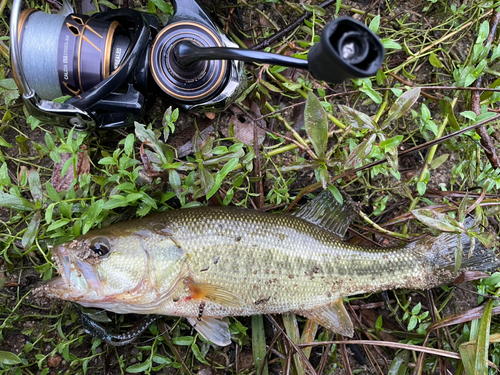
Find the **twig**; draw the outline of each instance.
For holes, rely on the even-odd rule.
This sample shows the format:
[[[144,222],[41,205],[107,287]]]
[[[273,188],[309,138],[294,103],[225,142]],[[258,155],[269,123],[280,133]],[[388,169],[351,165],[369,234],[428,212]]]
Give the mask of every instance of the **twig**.
[[[364,220],[383,233],[388,234],[389,234],[400,239],[409,239],[408,235],[389,231],[388,230],[381,227],[370,219],[364,212],[360,211],[358,213]]]
[[[250,48],[253,50],[260,50],[266,48],[279,39],[286,36],[292,32],[296,28],[305,20],[313,15],[313,13],[308,11],[303,14],[303,15],[287,26],[283,29],[261,42]],[[327,0],[319,5],[319,7],[323,8],[333,3],[335,0]]]
[[[495,168],[500,168],[500,160],[497,155],[494,146],[485,126],[482,126],[476,129],[477,134],[480,136],[480,141],[483,148],[487,157],[491,164]],[[500,19],[500,12],[494,11],[490,21],[490,32],[485,42],[486,45],[491,44],[494,38]],[[480,101],[481,91],[475,91],[472,93],[471,104],[472,109],[478,117],[481,113],[481,108]],[[480,89],[482,84],[482,80],[483,76],[482,75],[477,78],[475,85],[476,88]]]
[[[297,344],[293,342],[283,330],[280,326],[272,316],[268,314],[266,314],[266,316],[271,322],[274,326],[283,336],[289,343],[299,355],[309,370],[313,375],[317,375],[317,374],[314,368],[309,361],[301,349],[299,349],[299,346],[303,346],[301,344]]]

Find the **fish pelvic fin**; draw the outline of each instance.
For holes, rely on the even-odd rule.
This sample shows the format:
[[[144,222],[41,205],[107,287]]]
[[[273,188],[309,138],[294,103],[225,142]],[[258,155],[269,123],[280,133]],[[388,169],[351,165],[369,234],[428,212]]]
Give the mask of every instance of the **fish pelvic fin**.
[[[194,317],[188,317],[187,319],[193,327],[202,337],[211,342],[219,346],[226,346],[231,344],[231,336],[228,323],[222,320],[214,318],[208,318],[204,317],[199,320]]]
[[[353,337],[354,330],[352,322],[343,304],[342,298],[335,301],[335,302],[308,310],[303,310],[295,311],[296,314],[300,315],[312,320],[335,333],[337,333],[349,337]]]
[[[343,238],[350,224],[355,216],[354,204],[351,198],[345,194],[343,194],[344,203],[340,204],[334,196],[327,190],[321,193],[298,210],[294,212],[290,215],[300,218],[320,227],[336,235],[339,239]]]
[[[229,291],[219,286],[206,283],[201,283],[186,279],[185,282],[186,286],[189,288],[192,298],[199,301],[209,301],[230,308],[236,308],[244,306],[244,300],[236,294]]]

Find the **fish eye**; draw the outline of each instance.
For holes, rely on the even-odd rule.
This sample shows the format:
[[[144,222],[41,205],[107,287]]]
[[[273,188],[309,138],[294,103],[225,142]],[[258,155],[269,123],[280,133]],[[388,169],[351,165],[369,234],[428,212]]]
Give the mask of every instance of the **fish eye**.
[[[107,255],[109,252],[111,247],[109,242],[107,238],[101,237],[97,237],[92,240],[90,247],[91,251],[92,249],[96,255],[101,256]]]

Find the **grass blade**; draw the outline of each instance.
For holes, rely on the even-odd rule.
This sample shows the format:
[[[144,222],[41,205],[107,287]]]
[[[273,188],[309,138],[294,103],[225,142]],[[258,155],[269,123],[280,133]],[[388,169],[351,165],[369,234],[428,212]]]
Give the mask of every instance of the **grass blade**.
[[[267,362],[265,358],[267,350],[266,349],[266,342],[264,326],[263,317],[262,315],[253,315],[252,318],[252,349],[256,374],[259,375],[268,375],[268,371]]]

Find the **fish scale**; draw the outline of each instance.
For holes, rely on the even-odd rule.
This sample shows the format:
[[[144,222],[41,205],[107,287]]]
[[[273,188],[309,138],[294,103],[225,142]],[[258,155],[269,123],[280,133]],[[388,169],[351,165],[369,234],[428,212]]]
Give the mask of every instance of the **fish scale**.
[[[176,211],[177,229],[172,233],[175,240],[188,255],[187,265],[198,282],[215,284],[242,297],[247,305],[244,309],[238,308],[234,311],[223,309],[225,315],[252,315],[263,310],[264,305],[273,313],[284,312],[333,301],[346,292],[357,288],[360,292],[373,289],[372,284],[379,288],[386,282],[404,284],[406,275],[415,275],[416,269],[422,268],[425,258],[420,251],[404,251],[405,255],[399,255],[403,248],[395,248],[379,250],[363,248],[338,241],[334,235],[303,220],[288,216],[286,226],[282,216],[261,214],[257,211],[234,209],[202,209]],[[383,271],[392,263],[397,263],[399,280]],[[340,275],[349,275],[338,291],[334,288],[336,278]],[[203,271],[207,266],[207,259],[219,258],[218,263]],[[209,221],[209,225],[197,225],[199,216]],[[267,299],[265,303],[255,303]],[[217,311],[216,316],[223,311]],[[348,284],[348,288],[341,289]]]
[[[427,289],[453,280],[456,275],[454,271],[454,255],[459,235],[446,232],[435,238],[425,238],[402,247],[384,248],[367,248],[343,242],[339,238],[348,226],[340,222],[348,220],[349,210],[321,194],[295,215],[279,215],[244,209],[223,207],[206,207],[168,211],[93,231],[67,244],[56,247],[53,252],[62,277],[41,288],[45,295],[75,301],[85,306],[100,307],[119,313],[135,313],[185,316],[206,339],[225,346],[231,341],[227,323],[218,319],[228,316],[294,312],[309,318],[336,332],[350,336],[353,332],[352,323],[342,304],[342,298],[360,293],[399,288]],[[500,262],[493,251],[476,248],[470,258],[470,239],[463,233],[460,238],[464,249],[462,269],[486,270],[498,267]],[[96,239],[109,246],[109,253],[101,256],[91,252]]]

